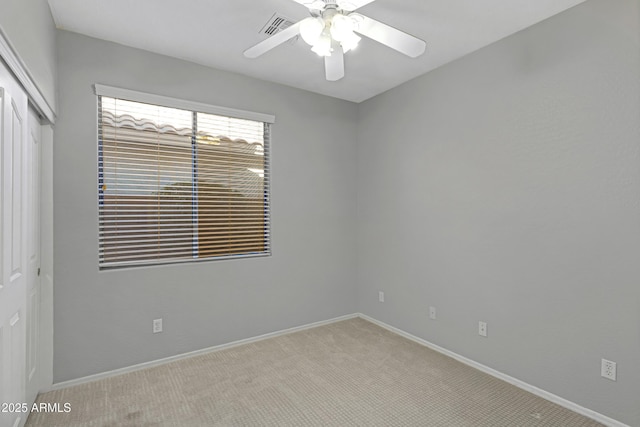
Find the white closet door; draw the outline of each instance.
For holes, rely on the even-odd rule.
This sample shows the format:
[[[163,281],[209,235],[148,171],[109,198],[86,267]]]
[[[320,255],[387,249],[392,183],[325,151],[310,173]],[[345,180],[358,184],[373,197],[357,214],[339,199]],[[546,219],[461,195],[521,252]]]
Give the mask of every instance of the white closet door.
[[[26,353],[26,402],[30,403],[35,401],[40,385],[39,371],[40,313],[41,292],[40,275],[40,189],[41,129],[40,120],[37,114],[30,107],[28,117],[28,136],[25,148],[25,167],[27,204],[26,229],[27,245],[27,266],[26,270],[27,290],[27,318],[26,326],[27,330]]]
[[[27,123],[28,106],[26,94],[0,62],[0,217],[0,394],[0,403],[9,405],[25,403],[26,364],[27,272],[27,247],[25,213],[27,213],[30,189],[25,185],[25,150],[28,132]],[[0,427],[16,427],[24,424],[29,413],[22,412],[14,406],[3,408],[9,412],[0,412]]]

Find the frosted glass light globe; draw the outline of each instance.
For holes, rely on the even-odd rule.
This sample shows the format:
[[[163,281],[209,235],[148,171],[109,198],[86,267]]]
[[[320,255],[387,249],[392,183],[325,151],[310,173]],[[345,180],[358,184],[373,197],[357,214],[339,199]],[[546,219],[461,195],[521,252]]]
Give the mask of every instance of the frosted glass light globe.
[[[322,18],[316,17],[308,17],[301,22],[300,27],[300,34],[304,41],[309,45],[314,46],[322,34],[325,24]]]
[[[349,36],[342,40],[341,44],[344,53],[348,53],[347,52],[356,48],[358,44],[361,39],[359,36],[352,32],[351,32]]]
[[[313,52],[320,56],[330,56],[332,51],[332,42],[331,38],[327,32],[324,32],[319,38],[316,43],[312,48]]]
[[[354,23],[352,19],[344,15],[340,14],[337,14],[332,18],[330,27],[331,35],[335,41],[341,42],[346,39],[350,37],[353,32],[354,27]]]

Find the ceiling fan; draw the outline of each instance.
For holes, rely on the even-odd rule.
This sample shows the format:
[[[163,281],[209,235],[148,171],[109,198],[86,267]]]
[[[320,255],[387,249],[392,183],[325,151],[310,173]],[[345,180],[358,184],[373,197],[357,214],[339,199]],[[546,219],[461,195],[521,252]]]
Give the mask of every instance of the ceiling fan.
[[[326,78],[329,81],[337,81],[344,77],[344,54],[356,47],[361,39],[356,33],[367,37],[413,58],[420,56],[424,53],[426,46],[425,41],[353,11],[375,0],[293,0],[305,6],[310,10],[311,16],[300,21],[281,31],[246,50],[243,54],[248,58],[256,58],[296,36],[300,35],[305,42],[312,46],[311,50],[320,56],[324,57]]]

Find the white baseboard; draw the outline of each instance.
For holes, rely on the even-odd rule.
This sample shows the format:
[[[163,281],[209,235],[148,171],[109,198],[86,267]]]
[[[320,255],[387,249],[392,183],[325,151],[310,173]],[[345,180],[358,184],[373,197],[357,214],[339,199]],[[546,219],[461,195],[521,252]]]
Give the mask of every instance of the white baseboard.
[[[359,317],[383,328],[440,353],[531,393],[610,427],[631,427],[625,424],[556,395],[522,381],[446,349],[402,330],[370,317],[361,313],[347,315],[282,330],[203,349],[164,358],[80,378],[54,384],[48,389],[40,392],[56,390],[140,370],[199,355],[231,348],[238,346],[292,333],[358,317]]]
[[[231,348],[242,345],[252,343],[271,338],[325,325],[358,317],[358,314],[350,314],[331,319],[312,323],[282,330],[232,342],[177,355],[138,364],[122,368],[96,374],[54,384],[50,387],[41,391],[41,393],[49,391],[57,390],[90,382],[123,374],[161,365],[171,362],[199,355]]]
[[[585,416],[610,427],[631,427],[625,424],[556,395],[546,391],[484,365],[420,338],[402,330],[394,327],[363,314],[359,313],[358,317],[368,321],[417,343],[450,357],[462,363],[488,374],[558,405]]]

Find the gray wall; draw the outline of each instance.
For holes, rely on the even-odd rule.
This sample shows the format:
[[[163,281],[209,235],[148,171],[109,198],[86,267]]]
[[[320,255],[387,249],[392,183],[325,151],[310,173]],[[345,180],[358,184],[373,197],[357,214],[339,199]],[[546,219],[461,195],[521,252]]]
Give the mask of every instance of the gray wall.
[[[640,285],[640,45],[639,4],[638,0],[593,0],[363,103],[359,109],[358,174],[358,310],[488,366],[631,425],[640,427]],[[600,377],[600,358],[618,362],[618,382],[613,382]],[[477,334],[479,319],[488,322],[489,338]],[[429,305],[437,307],[438,320],[428,320]],[[377,302],[378,290],[385,291],[386,303]]]
[[[640,73],[638,0],[593,0],[357,106],[332,99],[65,32],[58,32],[60,109],[55,138],[55,383],[280,329],[360,311],[510,375],[631,425],[640,425],[637,397],[640,393],[640,297],[638,256],[640,252]],[[96,82],[235,108],[276,114],[273,151],[273,257],[101,272],[97,270],[96,111],[91,85]],[[599,378],[600,358],[618,361],[618,382]],[[151,335],[151,318],[164,317],[165,333]],[[489,322],[489,338],[477,336],[478,319]],[[428,321],[428,305],[438,308],[438,320]],[[377,303],[377,290],[386,291],[386,303]]]
[[[356,282],[356,133],[357,105],[305,92],[66,32],[58,32],[59,81],[59,115],[55,135],[54,170],[55,295],[54,382],[58,382],[355,312]],[[94,82],[205,103],[276,115],[272,147],[272,231],[273,256],[269,257],[99,272],[97,253],[97,157],[96,98],[91,88]],[[152,335],[152,318],[164,318],[164,333]]]
[[[56,73],[57,69],[56,56],[56,31],[47,0],[0,0],[0,27],[24,62],[38,88],[51,108],[56,111]]]

